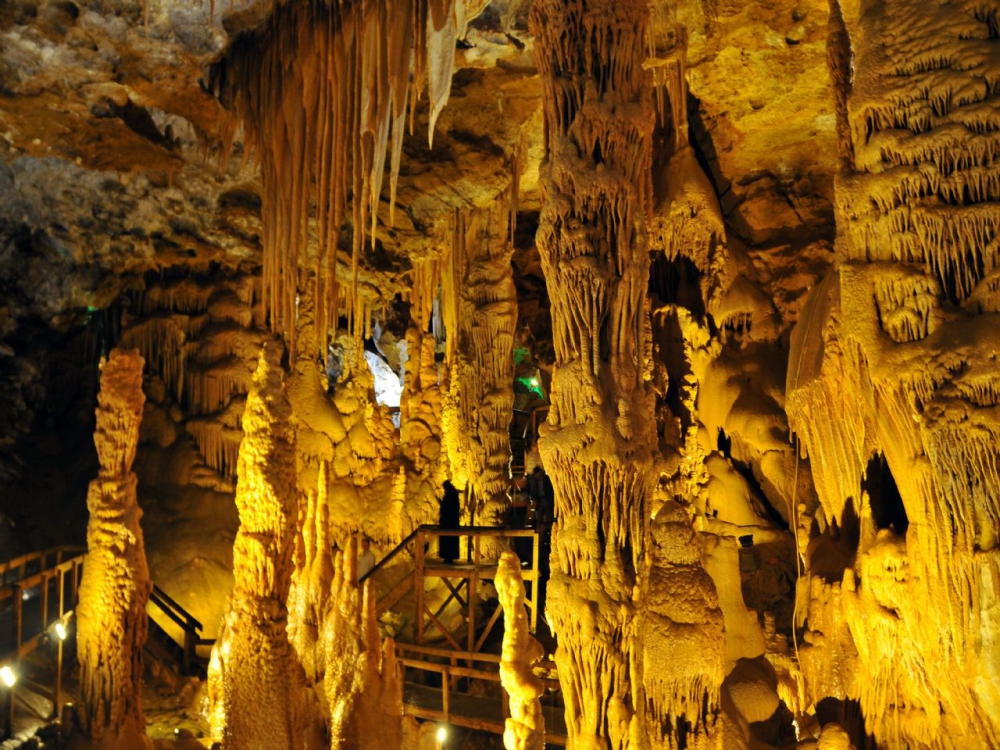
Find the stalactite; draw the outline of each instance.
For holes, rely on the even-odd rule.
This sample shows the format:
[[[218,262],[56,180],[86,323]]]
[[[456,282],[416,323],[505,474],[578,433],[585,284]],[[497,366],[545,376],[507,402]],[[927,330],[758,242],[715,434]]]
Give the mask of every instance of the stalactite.
[[[212,728],[228,748],[298,747],[304,728],[299,720],[303,674],[288,640],[286,603],[290,586],[297,500],[296,495],[295,437],[288,400],[284,392],[280,347],[273,340],[263,347],[243,417],[244,438],[238,458],[236,502],[240,517],[240,528],[234,544],[234,585],[220,638],[215,645],[208,689],[218,709],[212,715],[224,724]]]
[[[98,477],[90,484],[87,500],[90,517],[87,531],[88,553],[77,605],[81,705],[78,714],[81,728],[94,747],[104,750],[151,748],[140,703],[143,668],[142,652],[147,632],[146,606],[152,587],[148,572],[136,496],[137,478],[132,470],[145,398],[141,389],[143,361],[138,352],[115,349],[103,366],[94,439],[100,466]]]
[[[393,216],[407,105],[413,112],[425,82],[431,100],[430,132],[448,98],[453,67],[458,12],[465,10],[449,0],[381,0],[376,3],[278,3],[266,29],[235,44],[224,68],[223,93],[232,100],[261,163],[263,180],[264,264],[263,300],[273,330],[286,334],[294,356],[298,266],[306,257],[311,199],[315,198],[317,246],[314,262],[316,318],[322,332],[334,329],[341,299],[345,305],[355,334],[365,329],[367,318],[358,286],[360,252],[368,236],[373,243],[387,154],[391,154],[389,216]],[[350,281],[339,285],[337,270],[338,245],[350,193],[353,240]],[[317,337],[320,355],[325,355],[327,335]]]
[[[632,588],[643,557],[644,525],[655,434],[652,393],[645,378],[650,355],[645,326],[649,258],[645,226],[652,210],[650,77],[644,69],[648,7],[644,2],[594,3],[541,1],[534,4],[529,25],[536,38],[535,57],[543,87],[546,161],[542,169],[543,208],[536,237],[551,303],[556,364],[551,389],[552,405],[540,439],[541,459],[554,487],[558,528],[553,536],[547,617],[559,643],[556,657],[565,702],[569,744],[577,748],[624,748],[632,745],[636,698],[632,689],[634,619]]]
[[[504,613],[504,632],[500,668],[501,683],[508,696],[510,715],[505,724],[504,743],[505,750],[542,750],[545,746],[545,724],[540,699],[544,693],[544,683],[533,673],[533,665],[544,656],[544,647],[530,634],[525,607],[525,590],[520,568],[520,561],[514,552],[503,552],[499,558],[496,585],[500,605]]]

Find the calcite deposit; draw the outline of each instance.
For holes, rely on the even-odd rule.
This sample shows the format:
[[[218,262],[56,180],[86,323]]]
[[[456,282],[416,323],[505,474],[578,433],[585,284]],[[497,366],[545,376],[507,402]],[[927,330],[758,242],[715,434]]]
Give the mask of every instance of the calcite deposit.
[[[113,350],[102,368],[95,437],[100,469],[88,488],[87,503],[91,517],[87,529],[88,550],[77,610],[81,705],[77,713],[81,730],[96,749],[153,748],[146,734],[140,698],[143,672],[142,646],[147,634],[146,606],[152,587],[147,567],[136,491],[137,479],[132,467],[138,445],[140,420],[145,399],[142,389],[143,359],[136,351]]]
[[[205,700],[179,699],[223,748],[405,748],[493,741],[463,732],[502,732],[507,747],[534,748],[557,739],[578,750],[796,748],[950,750],[1000,747],[1000,411],[1000,297],[1000,9],[994,0],[363,0],[72,0],[9,0],[0,6],[0,557],[85,539],[90,549],[79,599],[79,745],[130,748],[185,740],[148,729],[139,704],[144,658],[158,679],[178,668],[161,648],[142,650],[152,581],[202,625],[192,673],[211,650]],[[457,564],[443,565],[435,532],[445,480],[458,488],[464,529]],[[356,576],[362,537],[378,565],[363,581]],[[182,646],[183,629],[153,606],[149,615]]]

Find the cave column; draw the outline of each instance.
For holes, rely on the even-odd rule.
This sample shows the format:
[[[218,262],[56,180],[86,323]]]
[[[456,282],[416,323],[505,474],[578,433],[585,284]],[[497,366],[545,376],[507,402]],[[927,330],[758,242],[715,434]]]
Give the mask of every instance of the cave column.
[[[145,721],[141,708],[142,651],[147,633],[146,607],[152,588],[147,566],[136,491],[138,478],[132,470],[145,398],[142,389],[143,358],[135,351],[115,350],[103,367],[94,440],[100,465],[98,477],[90,483],[87,499],[90,516],[87,532],[88,552],[77,605],[81,708],[77,714],[83,731],[95,748],[128,750],[153,747],[145,732]]]
[[[538,0],[532,9],[531,26],[536,39],[536,61],[543,84],[546,148],[541,181],[544,203],[536,238],[552,306],[555,365],[549,421],[541,430],[540,449],[544,466],[553,483],[558,521],[553,537],[547,616],[559,642],[556,658],[565,699],[569,746],[582,749],[631,747],[642,744],[635,704],[633,664],[636,615],[633,594],[643,545],[655,439],[654,410],[647,378],[650,359],[647,292],[649,261],[645,227],[651,204],[651,82],[643,66],[647,44],[648,6],[641,0],[585,2],[581,0]]]
[[[474,498],[468,510],[475,525],[502,526],[508,497],[510,455],[509,428],[513,410],[513,346],[517,317],[517,299],[511,264],[512,244],[509,218],[499,200],[492,208],[472,211],[458,217],[451,259],[462,282],[458,285],[459,341],[452,368],[454,404],[466,428],[458,431],[468,484]],[[496,559],[502,550],[495,544],[487,545],[482,554],[489,559]]]

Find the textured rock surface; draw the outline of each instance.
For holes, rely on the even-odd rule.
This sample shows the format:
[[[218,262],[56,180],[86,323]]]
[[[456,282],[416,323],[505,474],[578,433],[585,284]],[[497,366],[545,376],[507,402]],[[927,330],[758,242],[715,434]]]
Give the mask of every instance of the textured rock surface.
[[[101,388],[98,398],[97,429],[94,437],[101,470],[88,489],[88,506],[91,516],[87,531],[88,549],[77,609],[81,704],[78,716],[83,733],[96,749],[119,750],[130,748],[151,748],[140,703],[143,668],[142,651],[147,631],[146,606],[152,587],[148,572],[136,494],[137,479],[132,469],[138,443],[144,398],[141,388],[143,361],[137,352],[115,349],[102,369]]]
[[[558,639],[562,697],[575,747],[793,747],[865,747],[867,731],[886,747],[944,748],[998,745],[997,472],[996,364],[998,11],[987,1],[690,0],[576,5],[539,0],[528,30],[529,3],[431,0],[353,3],[15,0],[0,5],[0,483],[0,548],[30,548],[81,537],[84,487],[98,465],[88,448],[100,357],[118,344],[138,348],[147,365],[136,468],[153,578],[214,631],[234,577],[243,620],[226,638],[256,638],[286,682],[270,703],[315,745],[331,732],[342,742],[399,744],[394,654],[377,635],[372,601],[352,580],[353,551],[334,558],[327,543],[366,533],[379,557],[438,512],[437,490],[446,477],[467,488],[465,519],[499,521],[528,416],[512,410],[552,399],[541,447],[523,460],[543,464],[555,484],[556,514],[547,615]],[[289,357],[270,361],[289,399],[269,426],[296,444],[256,465],[284,473],[251,505],[234,485],[240,448],[255,452],[248,392],[267,327],[283,333]],[[374,401],[372,363],[402,380],[399,415]],[[213,681],[235,711],[271,688],[241,679]],[[232,731],[249,737],[274,727],[237,727],[267,718],[236,712]],[[252,555],[245,545],[267,536],[272,550]],[[237,504],[249,534],[236,544]],[[247,639],[234,663],[258,657]],[[54,477],[52,459],[75,455]]]

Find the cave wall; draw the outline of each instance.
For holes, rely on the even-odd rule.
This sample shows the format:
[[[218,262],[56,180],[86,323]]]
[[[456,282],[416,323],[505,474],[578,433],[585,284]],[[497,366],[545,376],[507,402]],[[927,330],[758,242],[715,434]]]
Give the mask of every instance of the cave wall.
[[[287,346],[279,359],[296,431],[294,494],[304,508],[311,491],[325,500],[330,545],[363,532],[383,555],[421,522],[434,522],[443,479],[467,486],[465,518],[499,520],[506,500],[515,349],[526,348],[552,404],[537,455],[554,481],[558,514],[547,617],[558,639],[561,676],[574,746],[780,747],[803,743],[950,748],[995,744],[997,475],[995,395],[997,9],[985,2],[698,2],[565,5],[512,3],[359,3],[337,19],[323,4],[76,1],[19,0],[0,7],[0,475],[0,550],[82,539],[85,487],[99,465],[90,445],[100,357],[117,344],[141,351],[146,399],[135,468],[151,577],[213,630],[233,584],[236,478],[246,400],[262,342],[279,333]],[[366,352],[403,376],[399,419],[376,401]],[[361,592],[340,586],[351,624],[370,626]],[[379,644],[373,636],[349,645],[374,665]],[[81,447],[54,477],[43,469],[69,446]],[[320,701],[355,700],[332,687]]]

